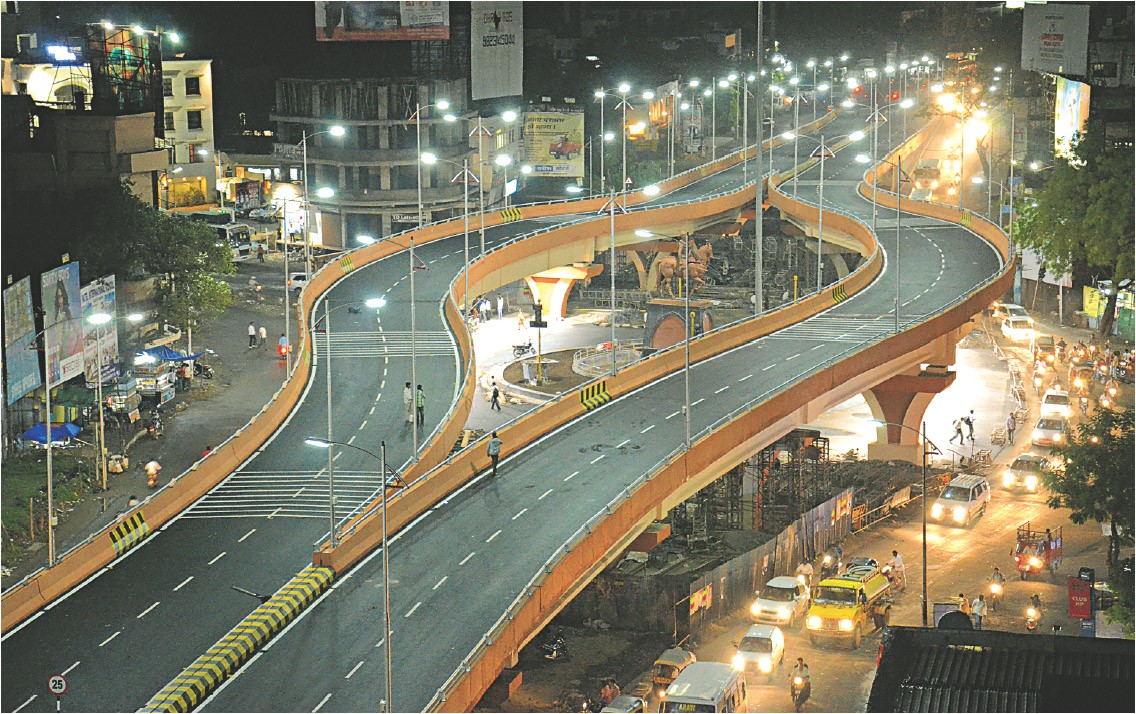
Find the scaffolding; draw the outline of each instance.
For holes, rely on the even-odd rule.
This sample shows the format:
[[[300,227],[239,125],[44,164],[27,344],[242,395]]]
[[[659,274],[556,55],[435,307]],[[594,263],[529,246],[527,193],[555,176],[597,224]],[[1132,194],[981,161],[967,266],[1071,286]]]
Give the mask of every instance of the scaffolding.
[[[696,551],[708,548],[711,544],[711,534],[716,531],[739,530],[744,529],[742,489],[745,471],[744,465],[739,465],[696,493],[673,510],[671,516],[672,527],[676,536],[685,539],[689,549]]]
[[[829,494],[829,441],[816,430],[796,429],[762,450],[745,463],[746,475],[755,481],[752,500],[753,528],[769,532],[779,531]]]
[[[127,28],[106,29],[102,24],[88,24],[83,27],[83,52],[89,64],[92,90],[91,109],[96,115],[117,116],[154,112],[156,137],[164,137],[163,89],[160,33],[153,37],[147,33],[137,33]]]

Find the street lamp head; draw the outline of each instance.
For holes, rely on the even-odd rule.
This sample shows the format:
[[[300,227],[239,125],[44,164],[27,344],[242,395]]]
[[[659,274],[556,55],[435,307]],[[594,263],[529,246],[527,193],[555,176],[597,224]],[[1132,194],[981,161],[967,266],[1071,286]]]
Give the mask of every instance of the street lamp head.
[[[816,88],[818,92],[825,92],[829,90],[830,88],[828,84],[827,83],[823,83],[819,85]]]
[[[335,194],[335,190],[330,187],[321,187],[316,192],[318,197],[325,199],[333,197]]]
[[[1000,66],[996,66],[993,70],[997,73],[1001,73],[1003,70],[1004,69]]]
[[[521,173],[527,175],[531,174],[533,171],[533,166],[525,164],[527,165],[522,165],[521,169]]]
[[[786,131],[781,134],[781,137],[785,140],[791,140],[795,139],[797,135],[792,131]]]
[[[700,80],[696,79],[691,79],[687,85],[691,88],[697,88],[700,84]]]
[[[708,88],[704,90],[703,95],[706,97],[710,97],[713,93],[711,89]]]
[[[915,104],[912,99],[908,98],[901,101],[899,104],[900,107],[905,109],[910,108]]]
[[[816,65],[816,61],[813,59],[809,59],[806,64],[806,67],[810,69],[814,68]]]
[[[889,74],[893,74],[895,71],[895,67],[890,65],[889,65],[884,68],[885,73]]]
[[[824,62],[824,67],[828,68],[832,67],[833,63],[831,59],[829,59]]]
[[[504,167],[510,165],[512,162],[512,158],[506,154],[502,154],[497,156],[494,160],[497,165]]]
[[[370,245],[375,244],[376,240],[373,236],[365,235],[359,235],[355,237],[357,242],[363,245]]]
[[[718,81],[718,86],[721,88],[725,88],[729,86],[729,82],[727,80],[723,79]]]
[[[861,153],[855,156],[855,162],[862,164],[868,164],[870,161],[870,157],[866,154]]]
[[[921,61],[925,63],[929,62],[930,60],[928,55],[924,55],[921,57]]]
[[[578,194],[583,192],[585,190],[581,186],[572,184],[566,187],[566,191],[571,194]]]
[[[344,136],[346,131],[344,127],[339,125],[335,125],[330,127],[328,131],[333,136],[339,137]]]
[[[622,94],[627,94],[632,89],[628,83],[621,83],[618,87],[618,91]]]
[[[444,111],[450,107],[450,102],[445,99],[441,99],[436,102],[436,107]]]
[[[438,160],[436,155],[431,152],[425,152],[421,154],[420,158],[423,164],[430,165],[436,164]]]
[[[107,313],[100,312],[90,315],[87,319],[88,322],[93,325],[102,325],[110,322],[113,318],[113,316]]]
[[[984,178],[980,176],[976,176],[972,178],[972,182],[977,185],[980,185],[984,183]]]
[[[857,130],[849,134],[849,139],[853,141],[861,141],[865,136],[865,132]]]
[[[517,112],[512,110],[507,110],[501,114],[502,118],[505,122],[510,123],[517,120],[518,116]]]
[[[794,86],[799,84],[799,79],[797,76],[793,76],[789,81],[791,85],[795,85]]]
[[[332,444],[326,440],[313,437],[309,437],[304,440],[305,445],[326,449],[330,448]]]
[[[168,38],[175,44],[180,44],[180,37],[179,33],[175,32],[168,33]]]
[[[780,92],[781,88],[777,85],[770,85],[769,89],[771,93]]]
[[[840,59],[841,62],[847,62],[849,58],[849,55],[845,53],[841,55],[839,59]]]
[[[728,81],[732,82],[737,81],[739,75],[735,72],[730,72],[727,77]]]
[[[869,79],[874,79],[879,75],[875,69],[868,68],[865,73]]]
[[[656,185],[649,185],[643,189],[644,195],[649,196],[655,196],[659,194],[661,189]]]
[[[601,99],[605,96],[605,92],[602,90],[595,90],[594,93],[594,97],[597,99]]]
[[[1039,170],[1041,166],[1039,162],[1034,161],[1029,163],[1029,168],[1033,171],[1037,171]]]
[[[756,75],[752,73],[751,73],[746,77],[747,82],[754,82],[756,79]]]
[[[449,122],[455,122],[457,119],[456,115],[448,113],[443,116],[444,121]]]
[[[851,108],[855,106],[855,103],[849,99],[845,99],[841,104],[842,107],[847,108]]]
[[[655,235],[650,231],[645,229],[635,229],[634,234],[638,237],[648,239]]]
[[[908,69],[909,65],[906,63],[901,63],[899,66],[900,69],[904,71]]]
[[[642,98],[649,101],[654,99],[655,95],[653,91],[649,90],[643,92]]]
[[[381,297],[376,298],[371,298],[366,300],[365,304],[368,308],[377,309],[384,307],[386,304],[386,300]]]
[[[680,109],[684,111],[689,109],[690,108],[690,104],[688,102],[684,102],[680,105]]]
[[[138,322],[142,321],[145,317],[142,313],[131,313],[126,316],[127,320],[131,322]]]
[[[609,131],[610,132],[605,132],[603,136],[604,141],[609,142],[613,141],[614,139],[614,133]]]

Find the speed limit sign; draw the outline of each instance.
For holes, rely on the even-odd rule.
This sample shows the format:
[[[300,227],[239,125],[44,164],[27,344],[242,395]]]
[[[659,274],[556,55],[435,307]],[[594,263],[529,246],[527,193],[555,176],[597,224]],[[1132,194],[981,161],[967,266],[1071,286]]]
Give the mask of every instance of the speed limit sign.
[[[49,678],[48,686],[51,693],[58,697],[63,695],[67,690],[67,680],[61,675],[54,675]]]

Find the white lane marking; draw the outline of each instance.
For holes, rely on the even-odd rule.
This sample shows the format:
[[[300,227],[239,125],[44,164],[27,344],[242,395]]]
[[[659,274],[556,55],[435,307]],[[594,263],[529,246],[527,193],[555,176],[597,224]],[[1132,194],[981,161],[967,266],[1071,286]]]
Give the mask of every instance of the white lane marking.
[[[180,589],[194,579],[194,576],[189,576],[177,586],[172,590],[175,592],[179,591]]]
[[[21,711],[25,707],[38,697],[36,695],[32,695],[31,697],[18,707],[13,710],[14,714]]]
[[[385,379],[383,379],[380,384],[380,393],[384,388],[385,390]],[[386,371],[384,368],[384,376],[386,375]]]
[[[753,373],[750,374],[743,377],[738,380],[739,382],[743,382],[753,377]]]
[[[697,405],[702,402],[705,401],[705,398],[701,398],[691,404],[692,407]]]
[[[305,488],[306,487],[300,487],[292,496],[292,498],[297,498],[304,492]]]
[[[355,665],[345,677],[345,679],[350,679],[355,673],[365,662],[361,660]]]
[[[651,425],[640,431],[641,434],[644,434],[651,430],[655,428],[656,425]]]
[[[268,520],[276,516],[282,509],[283,508],[276,508],[272,513],[267,516]]]
[[[103,647],[110,642],[119,635],[121,631],[117,631],[99,644],[99,647]]]
[[[774,364],[771,364],[766,367],[761,370],[763,371],[767,371],[775,366]]]
[[[341,456],[343,452],[338,452],[333,456],[332,460],[333,462],[338,460]]]
[[[359,426],[359,430],[363,430],[366,426],[368,422],[368,420],[364,420]]]
[[[511,518],[511,520],[515,520],[519,518],[521,516],[529,510],[526,508],[524,508]]]
[[[245,540],[254,533],[258,529],[254,528],[253,528],[238,540],[238,544],[240,542],[242,542]]]
[[[679,410],[674,412],[666,417],[666,421],[680,414],[682,410]]]
[[[606,455],[602,454],[601,455],[597,457],[589,463],[594,465],[594,464],[603,459]]]
[[[223,551],[217,556],[215,558],[208,562],[208,565],[212,565],[226,555],[228,553]]]
[[[355,440],[357,435],[352,435],[348,440],[348,444],[353,444],[354,440]]]
[[[617,449],[622,447],[628,444],[630,440],[628,439],[616,446]]]
[[[419,601],[404,615],[405,618],[409,618],[420,606],[423,602]]]
[[[469,560],[473,558],[476,553],[475,550],[469,554],[461,561],[460,560],[459,566],[464,566]]]
[[[443,584],[448,580],[448,576],[443,576],[432,588],[432,590],[436,590]]]
[[[546,491],[540,496],[539,495],[538,500],[542,500],[554,491],[551,488]]]
[[[137,614],[136,619],[141,619],[160,604],[160,601],[156,601],[155,603],[138,615]]]
[[[825,346],[823,343],[812,348],[810,348],[814,351],[820,349]]]
[[[385,642],[385,638],[382,638],[376,643],[375,648],[380,648]]]
[[[60,673],[64,676],[69,673],[77,667],[78,667],[81,661],[77,661],[67,669]]]
[[[785,362],[795,359],[800,356],[800,353],[798,353],[786,358]]]
[[[332,697],[332,693],[328,693],[313,710],[312,709],[313,714],[320,711],[324,704]]]
[[[503,530],[499,529],[484,542],[488,543],[494,540],[502,531]]]
[[[578,475],[579,471],[576,471],[571,474],[563,479],[564,483],[570,480],[575,476]]]
[[[369,412],[369,415],[373,415],[375,411],[376,407],[372,406]]]
[[[716,394],[720,393],[729,389],[729,385],[727,385],[715,390],[715,394]]]

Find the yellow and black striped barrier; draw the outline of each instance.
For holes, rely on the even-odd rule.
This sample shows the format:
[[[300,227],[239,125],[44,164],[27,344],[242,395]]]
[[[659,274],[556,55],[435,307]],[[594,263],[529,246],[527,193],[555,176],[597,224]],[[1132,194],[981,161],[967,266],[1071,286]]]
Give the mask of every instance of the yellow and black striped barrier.
[[[832,298],[838,303],[848,299],[847,293],[843,284],[837,284],[832,291]]]
[[[522,211],[518,208],[508,208],[499,212],[503,223],[518,221],[522,219]]]
[[[135,545],[140,542],[149,534],[150,530],[142,511],[138,511],[110,531],[110,538],[117,555],[121,555]]]
[[[339,264],[342,270],[345,274],[350,273],[353,269],[353,263],[352,259],[349,255],[345,256],[339,260]]]
[[[586,387],[580,392],[580,401],[587,411],[594,409],[608,402],[612,399],[606,388],[606,381]]]
[[[959,223],[965,227],[969,227],[971,223],[972,217],[970,213],[963,211],[961,215]]]
[[[235,674],[239,667],[274,635],[281,630],[330,586],[335,574],[330,568],[309,566],[293,578],[266,602],[255,610],[203,655],[199,657],[147,703],[143,711],[160,712],[190,712],[224,681]]]

